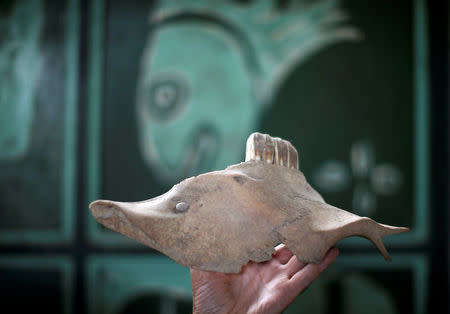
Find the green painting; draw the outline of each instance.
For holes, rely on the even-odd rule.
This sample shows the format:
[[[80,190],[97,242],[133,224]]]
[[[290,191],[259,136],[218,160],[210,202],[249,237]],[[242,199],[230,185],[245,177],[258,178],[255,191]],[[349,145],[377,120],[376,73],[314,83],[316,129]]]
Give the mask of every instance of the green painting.
[[[38,243],[47,245],[67,241],[71,236],[73,228],[74,188],[77,113],[76,102],[78,38],[76,1],[61,2],[33,0],[31,1],[12,1],[1,7],[0,18],[0,197],[0,243],[19,243],[23,244]]]
[[[358,38],[358,32],[345,24],[347,17],[335,1],[315,1],[306,6],[306,1],[287,12],[278,12],[272,0],[255,1],[245,6],[225,0],[219,1],[162,1],[150,15],[151,31],[142,54],[137,86],[136,107],[140,151],[146,163],[160,180],[172,182],[200,173],[222,168],[242,160],[244,143],[248,135],[259,127],[262,111],[272,104],[279,87],[293,69],[318,52],[334,43]]]
[[[41,0],[31,0],[29,1],[18,1],[5,7],[0,12],[0,161],[14,159],[22,157],[26,154],[29,147],[32,130],[33,116],[35,112],[35,97],[38,74],[42,61],[42,56],[39,45],[42,36],[44,15],[43,4]]]

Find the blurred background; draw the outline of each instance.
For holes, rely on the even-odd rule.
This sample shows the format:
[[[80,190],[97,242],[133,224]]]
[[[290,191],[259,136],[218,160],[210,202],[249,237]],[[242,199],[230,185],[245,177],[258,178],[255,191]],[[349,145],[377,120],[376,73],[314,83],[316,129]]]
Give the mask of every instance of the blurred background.
[[[377,0],[205,1],[36,0],[0,1],[0,292],[3,307],[11,306],[17,314],[37,309],[50,313],[191,313],[190,271],[153,250],[101,227],[90,215],[87,204],[99,198],[136,202],[162,194],[181,179],[243,161],[247,136],[255,130],[290,140],[299,151],[300,169],[328,203],[386,224],[411,227],[410,233],[385,238],[394,261],[386,263],[367,239],[348,238],[338,244],[342,255],[312,286],[293,303],[286,313],[446,313],[449,308],[449,134],[448,63],[449,49],[448,4],[422,0],[381,1]]]

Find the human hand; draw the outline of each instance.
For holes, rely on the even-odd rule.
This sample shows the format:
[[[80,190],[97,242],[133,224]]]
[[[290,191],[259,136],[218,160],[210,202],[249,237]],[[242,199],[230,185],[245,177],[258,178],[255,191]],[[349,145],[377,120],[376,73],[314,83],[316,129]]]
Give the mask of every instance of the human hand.
[[[338,255],[338,249],[334,248],[329,250],[320,264],[307,264],[299,261],[287,247],[282,244],[276,247],[276,253],[270,261],[259,263],[250,262],[244,266],[239,274],[228,274],[191,269],[191,277],[193,293],[193,313],[281,313],[303,291],[335,260]]]

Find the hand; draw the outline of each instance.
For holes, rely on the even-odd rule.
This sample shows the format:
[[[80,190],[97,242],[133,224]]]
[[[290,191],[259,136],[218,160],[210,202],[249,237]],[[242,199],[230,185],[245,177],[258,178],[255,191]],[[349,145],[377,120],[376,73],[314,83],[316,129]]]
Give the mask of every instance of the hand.
[[[303,291],[335,260],[338,255],[338,251],[335,247],[329,250],[320,264],[307,264],[299,261],[287,247],[279,244],[276,248],[276,253],[270,261],[259,263],[250,262],[244,266],[239,274],[227,274],[203,271],[191,269],[191,277],[193,293],[193,313],[281,313]]]

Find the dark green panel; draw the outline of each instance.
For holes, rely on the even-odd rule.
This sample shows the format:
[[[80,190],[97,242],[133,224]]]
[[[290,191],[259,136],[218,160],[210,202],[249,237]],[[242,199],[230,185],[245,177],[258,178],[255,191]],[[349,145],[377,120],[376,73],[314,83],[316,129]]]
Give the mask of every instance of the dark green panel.
[[[427,294],[427,280],[428,266],[425,258],[418,255],[393,255],[393,263],[386,263],[376,255],[357,255],[355,256],[340,256],[332,266],[328,269],[304,292],[300,295],[288,309],[285,313],[344,313],[348,314],[357,313],[384,313],[388,314],[413,313],[425,313]]]
[[[7,256],[3,255],[0,259],[0,290],[2,297],[2,303],[5,309],[13,310],[14,313],[31,313],[36,311],[36,309],[40,309],[46,313],[72,313],[72,283],[73,271],[71,262],[67,259],[59,256],[53,256],[49,258],[33,256]]]
[[[120,1],[112,1],[109,7],[108,17],[105,32],[109,39],[105,48],[106,67],[110,74],[104,77],[104,103],[109,105],[103,107],[103,113],[105,117],[102,122],[103,153],[101,157],[103,173],[101,185],[102,194],[106,197],[114,197],[118,199],[141,200],[147,197],[150,193],[154,195],[164,193],[169,186],[168,184],[163,184],[149,171],[139,153],[135,98],[139,70],[141,63],[141,56],[151,29],[147,20],[153,7],[152,2],[137,1],[124,3]],[[139,182],[132,189],[128,189],[119,184],[120,181],[129,182]],[[126,76],[127,80],[119,79]],[[117,154],[110,153],[117,150]],[[126,29],[122,25],[127,25]],[[129,36],[130,32],[134,35]]]
[[[37,308],[45,309],[45,313],[60,313],[62,310],[62,292],[60,288],[61,276],[57,271],[38,271],[18,269],[0,269],[0,275],[2,279],[0,290],[5,308],[14,309],[14,313],[28,313],[33,312]]]
[[[161,300],[160,296],[148,294],[144,296],[138,297],[134,300],[131,300],[121,309],[120,314],[127,314],[150,313],[160,313],[161,309]]]
[[[192,300],[189,298],[184,298],[169,296],[162,296],[161,293],[152,292],[148,292],[136,297],[135,299],[128,300],[123,306],[120,310],[120,314],[154,313],[171,314],[192,314]]]
[[[337,44],[333,49],[325,50],[294,71],[281,89],[274,106],[266,112],[266,117],[261,126],[262,131],[290,139],[299,151],[301,169],[312,184],[329,203],[387,224],[411,227],[413,232],[392,238],[392,243],[423,241],[427,231],[427,159],[427,100],[422,94],[426,86],[426,61],[423,55],[426,45],[424,34],[424,7],[421,1],[399,1],[393,6],[387,2],[345,1],[344,6],[352,17],[352,23],[357,26],[364,36],[359,42]]]
[[[347,2],[352,19],[365,36],[360,42],[338,44],[332,49],[324,51],[293,72],[290,78],[282,88],[275,104],[268,112],[261,129],[292,140],[299,151],[301,169],[328,202],[342,208],[352,209],[363,215],[369,215],[380,221],[395,225],[413,225],[413,147],[414,119],[413,92],[412,7],[407,1],[397,7],[382,5],[378,0],[377,5],[359,1]],[[392,169],[392,185],[379,183],[378,191],[374,191],[374,186],[377,167],[388,164]],[[333,167],[334,178],[327,167]],[[357,200],[358,192],[365,200]],[[368,194],[365,198],[362,194],[366,189]]]
[[[86,279],[88,283],[86,294],[88,298],[89,313],[97,313],[101,314],[112,313],[134,313],[138,312],[157,313],[184,313],[192,297],[189,269],[178,264],[166,257],[155,254],[153,255],[137,255],[133,256],[121,255],[96,256],[90,257],[87,263]]]
[[[77,34],[77,1],[61,2],[33,0],[12,2],[0,16],[0,25],[3,29],[0,41],[0,80],[9,84],[1,84],[0,111],[0,241],[6,243],[50,243],[66,241],[72,234],[72,216],[74,200],[75,134],[76,111],[75,104],[76,98],[78,41]]]

